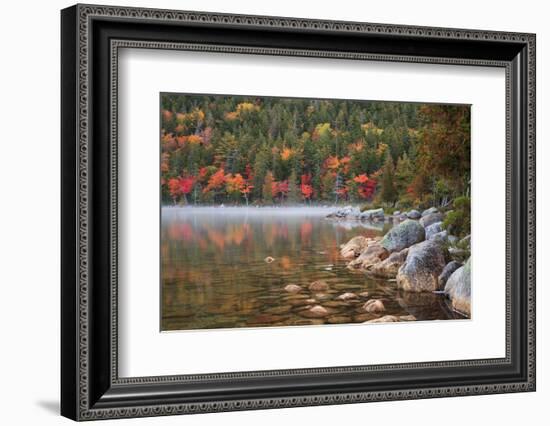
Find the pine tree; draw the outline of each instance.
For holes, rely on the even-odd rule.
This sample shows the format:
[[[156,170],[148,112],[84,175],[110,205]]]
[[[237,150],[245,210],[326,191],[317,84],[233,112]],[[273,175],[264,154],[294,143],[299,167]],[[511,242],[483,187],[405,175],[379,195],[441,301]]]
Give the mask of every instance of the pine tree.
[[[411,183],[413,178],[414,172],[413,166],[406,152],[398,159],[395,171],[395,182],[396,190],[400,193],[405,193],[406,189]]]
[[[253,169],[253,196],[259,200],[263,198],[263,186],[265,177],[268,170],[269,169],[270,155],[268,148],[264,145],[258,152],[255,159]]]
[[[382,171],[381,187],[380,196],[382,201],[388,203],[394,204],[397,199],[397,192],[394,181],[395,175],[394,165],[393,160],[389,152],[386,152],[386,159],[383,166]]]
[[[264,203],[269,204],[273,203],[273,196],[272,191],[274,179],[271,171],[268,171],[265,176],[265,177],[262,189],[262,196]]]
[[[291,203],[299,203],[301,200],[301,194],[300,189],[297,183],[297,175],[295,171],[296,170],[293,170],[289,178],[289,188],[287,200]]]

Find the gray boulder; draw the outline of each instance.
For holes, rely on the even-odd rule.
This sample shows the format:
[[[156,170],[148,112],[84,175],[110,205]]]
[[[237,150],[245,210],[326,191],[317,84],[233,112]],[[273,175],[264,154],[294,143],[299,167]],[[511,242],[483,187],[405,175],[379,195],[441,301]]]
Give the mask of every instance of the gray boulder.
[[[446,230],[444,230],[435,234],[431,235],[429,240],[434,241],[438,243],[443,244],[447,242],[450,242],[448,234]]]
[[[424,240],[425,236],[425,230],[419,223],[413,220],[405,220],[389,230],[380,243],[389,253],[402,250]]]
[[[442,222],[437,222],[430,225],[425,228],[425,239],[427,240],[431,240],[435,234],[437,234],[443,231],[442,224]]]
[[[432,213],[422,217],[419,221],[420,224],[426,228],[427,227],[435,223],[443,221],[444,217],[442,213],[436,212],[437,213]]]
[[[419,219],[421,216],[420,212],[417,212],[419,211],[413,209],[413,210],[410,211],[406,213],[407,218],[412,219]]]
[[[430,207],[422,212],[421,216],[423,217],[430,214],[437,213],[438,211],[439,210],[435,207]]]
[[[454,271],[447,281],[445,287],[445,294],[450,298],[453,309],[469,317],[471,314],[471,259],[470,257],[463,266]]]
[[[370,240],[362,236],[355,236],[349,241],[341,246],[340,254],[343,258],[348,259],[352,259],[360,255],[360,254],[368,245]]]
[[[396,278],[398,288],[408,291],[420,292],[425,291],[435,291],[439,288],[438,283],[438,278],[446,265],[444,252],[441,245],[433,241],[424,241],[409,248],[408,254],[405,263],[400,267]]]
[[[439,285],[439,289],[441,290],[445,288],[445,284],[446,284],[449,278],[456,270],[462,266],[464,266],[459,262],[455,261],[451,261],[446,265],[441,273],[438,278]]]
[[[402,213],[398,210],[397,210],[393,212],[393,216],[400,216],[401,214]]]
[[[359,209],[356,207],[350,206],[346,206],[328,214],[327,217],[332,218],[346,219],[357,218],[359,217],[361,213]]]
[[[373,275],[378,277],[390,279],[395,278],[397,274],[399,269],[405,261],[408,253],[408,249],[404,249],[403,251],[391,253],[388,258],[382,261],[375,264],[369,269],[369,273]]]
[[[378,242],[374,242],[367,247],[357,258],[348,263],[348,268],[353,269],[369,269],[373,265],[385,259],[389,256],[389,252]]]
[[[384,210],[381,208],[377,209],[372,209],[361,212],[359,216],[361,220],[369,220],[380,219],[384,219]]]

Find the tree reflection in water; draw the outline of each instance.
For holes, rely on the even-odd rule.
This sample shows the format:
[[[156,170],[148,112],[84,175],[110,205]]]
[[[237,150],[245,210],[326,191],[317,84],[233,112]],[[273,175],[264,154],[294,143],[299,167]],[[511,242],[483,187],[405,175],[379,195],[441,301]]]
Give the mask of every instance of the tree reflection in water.
[[[375,236],[386,231],[380,226],[332,222],[325,219],[329,208],[224,208],[204,207],[170,208],[162,208],[161,232],[162,330],[174,330],[239,327],[276,326],[363,322],[368,319],[360,308],[360,299],[344,302],[336,299],[338,295],[347,292],[369,292],[372,297],[381,298],[386,306],[386,315],[413,315],[418,319],[446,319],[453,317],[440,297],[431,294],[417,297],[398,292],[392,282],[368,278],[362,273],[348,270],[339,255],[339,246],[356,235]],[[285,285],[295,284],[307,289],[307,284],[321,279],[329,284],[329,290],[318,295],[305,290],[297,295],[284,292]],[[325,318],[308,318],[304,310],[313,297],[330,312]],[[264,261],[268,256],[276,259],[271,263]]]

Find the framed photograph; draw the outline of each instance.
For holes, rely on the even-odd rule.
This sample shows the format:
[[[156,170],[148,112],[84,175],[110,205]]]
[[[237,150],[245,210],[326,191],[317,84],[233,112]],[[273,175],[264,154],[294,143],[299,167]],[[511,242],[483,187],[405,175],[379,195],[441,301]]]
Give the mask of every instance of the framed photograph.
[[[62,87],[62,340],[61,413],[69,419],[84,420],[535,391],[535,35],[502,32],[84,5],[77,5],[61,11]]]

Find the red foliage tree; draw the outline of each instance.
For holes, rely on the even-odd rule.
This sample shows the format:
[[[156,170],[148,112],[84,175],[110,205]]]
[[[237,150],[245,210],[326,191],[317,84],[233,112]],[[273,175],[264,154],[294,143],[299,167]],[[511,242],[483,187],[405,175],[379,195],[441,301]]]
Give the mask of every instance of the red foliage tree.
[[[248,182],[250,181],[245,181],[244,185],[243,186],[240,191],[243,196],[245,199],[246,204],[248,207],[248,203],[249,195],[254,187],[254,185],[252,185]]]
[[[311,180],[312,178],[311,174],[307,173],[309,174],[302,174],[301,177],[301,183],[300,188],[302,195],[306,201],[310,200],[313,194],[313,188],[311,184]]]
[[[287,197],[289,190],[289,184],[288,180],[283,180],[285,181],[274,181],[272,184],[272,197],[275,198],[285,199]]]
[[[179,197],[183,195],[185,201],[187,204],[187,196],[192,190],[195,180],[195,176],[186,176],[180,177],[172,178],[168,180],[168,189],[171,196],[175,204]]]
[[[168,180],[168,189],[171,197],[172,197],[174,204],[176,204],[177,200],[177,199],[181,194],[181,184],[180,186],[179,178],[172,178]]]
[[[352,179],[357,183],[357,190],[358,194],[361,198],[368,199],[372,198],[374,194],[376,187],[376,180],[371,177],[370,179],[366,174],[361,174]]]
[[[225,185],[226,181],[226,176],[223,168],[219,168],[216,172],[212,174],[208,180],[207,186],[203,189],[203,193],[214,192],[214,200],[216,196],[216,193],[223,189]]]
[[[180,185],[182,194],[186,196],[188,194],[191,192],[195,181],[195,177],[193,176],[187,176],[185,177],[181,177],[180,180]]]
[[[283,198],[286,198],[288,194],[289,190],[289,184],[288,180],[283,180],[285,181],[280,181],[278,184],[278,188],[279,192]]]

